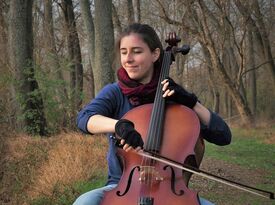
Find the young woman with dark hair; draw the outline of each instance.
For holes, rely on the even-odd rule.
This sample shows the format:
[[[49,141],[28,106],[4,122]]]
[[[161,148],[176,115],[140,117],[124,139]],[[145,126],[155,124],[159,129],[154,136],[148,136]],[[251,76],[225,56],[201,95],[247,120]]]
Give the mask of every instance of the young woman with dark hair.
[[[108,179],[105,186],[83,194],[74,203],[74,205],[98,205],[100,204],[105,192],[110,190],[117,186],[122,174],[122,168],[118,157],[116,153],[117,148],[115,139],[119,136],[121,139],[120,143],[126,152],[133,151],[140,151],[144,143],[139,133],[135,129],[134,123],[128,120],[121,119],[123,115],[133,108],[148,103],[153,103],[158,83],[163,55],[163,48],[159,38],[154,29],[148,25],[144,24],[131,24],[121,35],[117,42],[117,52],[119,52],[121,65],[117,72],[118,82],[106,85],[91,102],[80,111],[77,118],[77,126],[85,133],[95,134],[102,133],[107,133],[109,141],[109,148],[107,156],[108,164]],[[189,92],[174,82],[171,78],[166,78],[162,83],[163,97],[176,103],[181,104],[190,108],[197,114],[201,124],[201,134],[206,141],[219,145],[226,145],[230,143],[231,139],[231,133],[229,128],[222,118],[202,105],[198,100],[195,94]],[[210,205],[212,203],[200,197],[199,200],[201,205]]]

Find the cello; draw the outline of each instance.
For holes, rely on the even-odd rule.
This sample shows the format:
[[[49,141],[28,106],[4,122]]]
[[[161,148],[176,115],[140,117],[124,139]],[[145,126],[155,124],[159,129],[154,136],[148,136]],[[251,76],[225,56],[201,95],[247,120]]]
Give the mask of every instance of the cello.
[[[240,189],[267,198],[274,199],[274,193],[258,189],[222,178],[198,169],[198,167],[202,159],[204,150],[204,144],[200,135],[200,123],[198,118],[192,110],[182,105],[174,104],[168,104],[162,96],[161,81],[168,76],[171,62],[175,59],[175,53],[180,52],[187,55],[189,47],[176,48],[179,39],[175,41],[168,42],[169,45],[164,54],[159,81],[154,102],[153,104],[146,104],[135,108],[126,113],[123,118],[131,121],[135,124],[135,128],[141,135],[145,143],[143,152],[126,152],[122,149],[118,149],[118,154],[122,162],[123,168],[123,173],[117,187],[110,191],[106,192],[100,205],[117,205],[124,204],[153,205],[164,205],[168,204],[177,205],[196,205],[200,204],[198,197],[198,193],[188,189],[188,184],[191,174],[194,173]],[[251,191],[256,190],[257,192]]]
[[[174,104],[167,104],[162,96],[162,88],[161,83],[169,74],[169,70],[171,63],[175,58],[175,54],[180,52],[184,55],[188,53],[190,48],[186,45],[179,49],[176,46],[180,39],[167,40],[168,46],[164,53],[156,95],[153,103],[139,106],[126,113],[123,118],[131,121],[135,124],[135,128],[141,135],[145,143],[144,149],[154,154],[164,156],[175,161],[184,164],[190,163],[197,166],[201,161],[204,149],[203,141],[200,137],[200,123],[198,118],[192,110],[182,105]],[[126,153],[121,149],[117,150],[123,165],[123,173],[118,186],[114,189],[106,193],[101,204],[104,205],[110,204],[115,205],[127,204],[150,205],[164,205],[168,204],[179,205],[199,205],[198,194],[188,189],[187,185],[191,175],[189,172],[184,172],[180,169],[177,169],[170,165],[145,157],[134,152]],[[196,157],[195,154],[195,148],[200,151],[201,155]]]

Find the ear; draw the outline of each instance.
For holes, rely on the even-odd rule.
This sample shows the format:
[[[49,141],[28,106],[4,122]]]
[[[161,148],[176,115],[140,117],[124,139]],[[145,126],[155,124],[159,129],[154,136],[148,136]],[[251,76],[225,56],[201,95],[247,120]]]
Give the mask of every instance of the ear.
[[[161,49],[157,48],[152,52],[153,58],[153,62],[155,62],[159,59],[160,55],[160,50]]]

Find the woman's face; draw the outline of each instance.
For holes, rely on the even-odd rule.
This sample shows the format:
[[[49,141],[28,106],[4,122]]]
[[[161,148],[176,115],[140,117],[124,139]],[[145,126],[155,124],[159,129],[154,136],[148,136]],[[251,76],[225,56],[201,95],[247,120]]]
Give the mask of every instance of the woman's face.
[[[121,65],[124,67],[130,78],[144,84],[149,83],[153,75],[154,69],[154,62],[158,59],[160,54],[160,49],[158,48],[154,50],[156,51],[151,52],[150,48],[148,46],[141,38],[138,34],[133,33],[131,34],[126,36],[121,39],[120,45],[120,49]]]

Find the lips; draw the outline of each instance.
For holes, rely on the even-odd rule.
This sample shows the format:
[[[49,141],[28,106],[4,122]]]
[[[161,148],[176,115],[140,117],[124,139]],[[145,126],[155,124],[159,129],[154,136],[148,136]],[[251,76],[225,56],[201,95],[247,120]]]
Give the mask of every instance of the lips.
[[[133,69],[133,68],[137,68],[139,66],[126,66],[126,68]]]
[[[127,66],[126,68],[129,72],[133,72],[138,70],[138,66]]]

